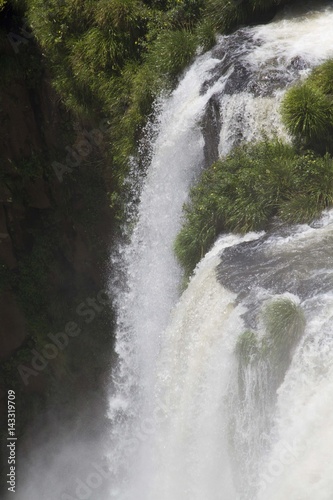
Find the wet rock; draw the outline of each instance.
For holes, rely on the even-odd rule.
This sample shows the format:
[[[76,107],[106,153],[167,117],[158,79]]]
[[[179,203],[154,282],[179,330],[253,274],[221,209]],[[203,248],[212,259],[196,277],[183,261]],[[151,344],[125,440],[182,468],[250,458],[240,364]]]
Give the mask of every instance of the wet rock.
[[[222,37],[212,51],[212,57],[220,60],[211,72],[210,78],[205,81],[200,92],[204,93],[216,83],[219,79],[224,78],[230,73],[226,86],[227,90],[224,88],[224,93],[235,92],[235,84],[236,86],[236,92],[243,89],[243,82],[245,85],[250,74],[248,64],[245,63],[244,58],[254,44],[259,46],[261,41],[253,42],[251,33],[247,30],[238,30],[235,34],[226,38]],[[244,83],[241,79],[245,79]],[[230,84],[228,83],[231,78]]]
[[[224,93],[230,95],[237,93],[246,91],[250,82],[251,78],[251,73],[250,68],[241,62],[238,61],[233,64],[233,71],[227,81],[224,89]]]
[[[304,59],[299,56],[297,56],[293,58],[290,63],[287,67],[288,70],[293,69],[300,70],[304,70],[308,68],[308,65]]]
[[[219,132],[221,128],[220,110],[219,103],[218,99],[214,95],[209,101],[207,105],[206,111],[202,120],[202,130],[205,142],[204,151],[205,167],[208,167],[214,163],[218,159],[219,155],[218,151],[219,141]]]

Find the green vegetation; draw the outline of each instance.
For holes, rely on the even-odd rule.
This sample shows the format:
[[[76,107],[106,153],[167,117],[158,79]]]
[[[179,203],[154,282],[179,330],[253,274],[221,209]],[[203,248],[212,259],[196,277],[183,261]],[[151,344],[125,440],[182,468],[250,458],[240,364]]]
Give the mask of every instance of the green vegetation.
[[[242,333],[237,342],[236,349],[236,353],[240,360],[243,365],[247,365],[252,361],[257,358],[259,350],[258,341],[255,333],[251,331],[246,331]]]
[[[278,370],[289,363],[290,353],[304,332],[306,322],[302,308],[293,301],[285,297],[281,297],[267,304],[262,313],[263,322],[266,333],[264,352],[270,361]]]
[[[90,104],[98,102],[108,113],[112,110],[126,112],[133,102],[127,90],[135,90],[134,80],[150,71],[154,85],[146,91],[151,93],[151,99],[161,83],[161,77],[171,80],[181,72],[195,54],[196,45],[202,45],[205,50],[215,42],[214,30],[225,32],[229,31],[240,23],[249,22],[251,18],[259,13],[276,8],[276,0],[242,2],[225,0],[166,0],[162,1],[146,0],[84,0],[49,0],[47,4],[41,0],[26,0],[28,15],[35,35],[46,52],[52,67],[56,87],[69,106],[81,112],[85,109],[91,112]],[[137,97],[134,92],[133,100],[136,101]],[[127,71],[130,62],[131,72]]]
[[[246,371],[249,365],[254,368],[261,362],[265,363],[268,368],[267,376],[270,380],[269,386],[271,390],[271,396],[276,393],[271,389],[280,385],[289,366],[293,352],[305,330],[306,322],[302,307],[287,297],[280,296],[269,301],[262,306],[256,332],[246,331],[240,335],[236,345],[235,352],[237,356],[239,364],[238,380],[240,392],[243,396],[244,394],[246,375]],[[259,388],[258,397],[263,397],[262,392]]]
[[[93,1],[73,0],[62,2],[50,0],[46,7],[43,0],[31,0],[27,2],[28,17],[36,37],[46,53],[56,89],[69,109],[80,115],[95,118],[102,114],[111,118],[111,136],[113,147],[113,162],[120,175],[124,175],[129,154],[134,154],[140,130],[150,112],[153,101],[162,88],[173,85],[176,78],[194,56],[197,44],[197,38],[194,32],[195,27],[199,20],[203,5],[203,0],[172,0],[161,2],[134,0]]]
[[[252,362],[256,362],[261,358],[268,359],[272,368],[278,368],[284,366],[289,360],[290,354],[304,332],[306,324],[303,308],[290,299],[282,296],[269,301],[263,307],[259,316],[263,330],[263,336],[259,339],[258,334],[251,331],[246,331],[240,335],[236,345],[236,353],[243,367]]]
[[[333,144],[332,140],[333,126],[333,60],[329,60],[316,68],[305,82],[291,88],[286,94],[282,104],[282,116],[285,124],[288,130],[294,138],[298,147],[310,148],[320,153],[333,152]]]
[[[13,60],[13,54],[1,54],[4,63],[3,80],[8,81],[23,74],[29,79],[31,88],[38,82],[45,65],[51,75],[54,86],[67,108],[79,117],[95,123],[102,117],[107,116],[110,123],[110,161],[113,173],[113,188],[112,199],[120,200],[123,195],[123,181],[128,171],[128,156],[135,154],[142,128],[151,112],[154,100],[162,91],[173,88],[180,74],[194,57],[198,47],[205,51],[214,44],[216,31],[229,32],[240,23],[249,23],[262,20],[262,14],[272,16],[278,8],[275,0],[251,0],[247,1],[209,0],[50,0],[45,4],[44,0],[7,0],[2,7],[12,7],[17,14],[12,32],[20,33],[20,21],[25,13],[34,38],[20,45],[17,59]],[[31,52],[36,40],[43,52],[44,61]],[[117,210],[121,210],[122,202],[117,202]],[[289,2],[282,0],[279,6]],[[17,62],[21,57],[20,69]]]
[[[290,3],[290,0],[283,0],[278,2],[274,0],[207,0],[205,14],[211,21],[216,29],[220,32],[228,33],[238,25],[243,24],[247,24],[260,21],[270,14],[272,15],[277,10],[277,5],[281,6],[287,3]]]
[[[282,115],[285,123],[290,133],[305,147],[309,147],[320,152],[331,148],[331,137],[333,130],[333,110],[332,99],[311,83],[306,83],[294,87],[288,91],[283,102],[282,109]]]
[[[313,70],[311,74],[307,79],[308,83],[312,84],[314,87],[319,89],[327,96],[333,96],[333,60],[328,60]]]
[[[229,156],[217,162],[204,172],[199,182],[191,191],[190,200],[184,207],[184,223],[175,243],[176,254],[188,276],[197,263],[205,254],[216,238],[218,234],[224,231],[243,232],[265,229],[275,215],[287,222],[309,222],[320,215],[321,211],[333,203],[333,159],[327,154],[322,158],[309,150],[300,156],[292,146],[278,141],[264,141],[254,144],[246,144],[233,150]]]
[[[151,111],[154,99],[163,90],[173,88],[180,74],[193,58],[198,47],[205,51],[214,45],[216,31],[229,32],[240,23],[247,23],[260,20],[263,12],[274,14],[278,7],[275,0],[232,1],[228,0],[50,0],[8,0],[7,4],[21,14],[25,13],[34,36],[46,57],[42,65],[46,64],[52,77],[54,86],[66,106],[78,116],[94,121],[105,115],[111,122],[110,135],[113,169],[116,175],[114,182],[115,190],[121,190],[124,177],[127,173],[128,155],[135,154],[142,127]],[[33,73],[39,73],[36,64]],[[279,7],[288,1],[282,0]],[[19,50],[26,48],[22,43]]]
[[[9,45],[6,32],[1,39],[0,55],[2,66],[1,78],[4,85],[13,80],[31,77],[31,87],[37,82],[40,74],[46,67],[56,91],[67,108],[80,120],[94,124],[106,116],[110,125],[105,143],[109,143],[108,163],[112,166],[112,199],[120,200],[113,209],[121,213],[124,193],[123,181],[127,174],[128,157],[135,153],[141,130],[151,112],[154,99],[164,89],[170,89],[175,85],[178,76],[195,55],[199,43],[205,50],[215,43],[215,33],[208,19],[203,19],[204,0],[166,0],[162,1],[146,0],[50,0],[46,3],[42,0],[8,0],[7,5],[14,9],[9,29],[15,34],[20,34],[23,15],[27,18],[34,37],[20,43],[17,55]],[[37,40],[44,56],[43,60],[31,60]],[[6,7],[2,14],[8,18]]]
[[[332,89],[333,61],[330,60],[315,69],[306,81],[293,87],[287,92],[282,104],[282,116],[290,133],[294,139],[294,145],[285,144],[276,139],[270,141],[265,139],[257,143],[244,144],[236,148],[225,158],[219,160],[203,173],[197,185],[191,190],[189,202],[185,205],[183,226],[175,241],[175,251],[187,277],[221,232],[232,231],[240,233],[267,228],[274,216],[287,223],[309,223],[319,216],[324,209],[333,205],[333,143],[331,138],[333,133],[333,98]]]

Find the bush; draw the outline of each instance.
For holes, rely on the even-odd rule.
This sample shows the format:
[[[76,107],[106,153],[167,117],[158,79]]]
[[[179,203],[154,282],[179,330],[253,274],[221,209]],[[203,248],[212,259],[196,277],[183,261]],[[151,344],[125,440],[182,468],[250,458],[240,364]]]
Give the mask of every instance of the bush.
[[[195,31],[195,33],[199,47],[204,51],[211,49],[216,43],[216,33],[213,22],[209,19],[205,19],[199,23]]]
[[[326,149],[333,129],[333,108],[331,102],[320,89],[307,83],[290,88],[286,95],[282,104],[282,117],[287,128],[292,135],[306,147],[311,147],[318,150]]]
[[[239,24],[242,24],[246,21],[247,13],[243,5],[239,2],[233,2],[226,0],[208,0],[206,6],[205,14],[206,18],[213,22],[216,30],[220,32],[228,32]]]
[[[333,59],[327,61],[313,70],[307,81],[315,87],[320,89],[325,95],[333,97]]]
[[[297,145],[303,147],[312,149],[321,153],[329,152],[333,153],[333,143],[332,139],[333,129],[333,60],[329,60],[324,63],[313,70],[311,74],[303,84],[299,84],[291,88],[286,94],[282,103],[281,111],[283,119],[288,130],[294,138]]]
[[[160,76],[173,79],[187,66],[194,56],[197,43],[195,35],[186,30],[179,30],[175,31],[165,31],[160,34],[152,45],[149,53],[146,59],[151,68],[154,68],[155,72]]]
[[[292,359],[293,352],[305,330],[306,322],[303,309],[292,300],[285,297],[280,297],[271,301],[263,307],[262,317],[265,333],[262,341],[261,352],[261,356],[268,361],[270,369],[270,377],[277,387],[282,381]]]
[[[275,215],[286,222],[301,223],[310,222],[321,214],[323,209],[333,205],[333,160],[328,154],[324,157],[317,156],[314,152],[308,151],[299,155],[293,146],[276,141],[265,141],[254,144],[247,144],[233,150],[229,156],[217,162],[204,172],[197,185],[191,190],[189,202],[184,206],[184,215],[183,226],[175,241],[175,252],[180,263],[188,276],[213,243],[220,232],[227,231],[243,233],[248,231],[265,229]]]

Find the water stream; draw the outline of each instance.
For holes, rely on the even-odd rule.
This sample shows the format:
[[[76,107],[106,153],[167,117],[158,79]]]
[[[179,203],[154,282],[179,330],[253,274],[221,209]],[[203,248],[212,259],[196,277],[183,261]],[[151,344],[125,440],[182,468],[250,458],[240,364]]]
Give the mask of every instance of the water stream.
[[[333,493],[333,462],[330,455],[333,444],[333,358],[331,353],[333,305],[333,214],[329,213],[313,226],[278,227],[269,234],[252,233],[244,236],[223,235],[199,265],[186,291],[180,296],[181,272],[173,254],[173,243],[181,224],[182,207],[195,180],[207,163],[207,144],[215,142],[219,155],[226,155],[235,144],[260,138],[262,133],[288,138],[279,118],[279,103],[287,87],[307,74],[311,68],[333,55],[333,6],[330,2],[324,6],[288,11],[268,25],[244,29],[221,39],[212,51],[199,57],[184,75],[177,89],[162,102],[157,122],[158,133],[152,144],[152,160],[143,183],[135,228],[129,245],[120,249],[120,264],[126,280],[116,291],[118,313],[117,342],[118,366],[114,373],[109,415],[113,423],[109,459],[112,476],[110,498],[140,500],[331,500]],[[240,382],[240,362],[235,352],[239,336],[249,328],[255,331],[259,341],[263,334],[259,311],[273,299],[282,297],[303,309],[306,323],[305,332],[293,350],[289,364],[272,377],[272,365],[262,360],[249,364],[243,369]],[[215,111],[215,136],[208,137],[204,125],[209,107]]]

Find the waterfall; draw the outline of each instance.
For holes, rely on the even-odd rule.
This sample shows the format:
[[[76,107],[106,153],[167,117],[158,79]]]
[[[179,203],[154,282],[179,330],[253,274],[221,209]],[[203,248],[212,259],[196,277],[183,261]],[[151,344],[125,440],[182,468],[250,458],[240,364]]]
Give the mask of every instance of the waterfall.
[[[181,226],[182,207],[195,180],[212,157],[207,151],[216,151],[215,155],[226,155],[234,145],[276,133],[288,139],[279,117],[279,104],[286,88],[309,73],[310,69],[333,55],[333,9],[330,3],[308,10],[288,11],[269,25],[243,29],[220,39],[212,51],[198,57],[185,74],[174,92],[162,100],[157,121],[158,133],[151,146],[152,160],[144,179],[131,242],[118,250],[117,262],[126,277],[116,288],[118,365],[114,372],[109,414],[112,424],[109,464],[112,474],[110,497],[120,500],[303,500],[310,498],[329,500],[333,493],[331,467],[330,452],[333,442],[330,420],[333,380],[331,348],[332,287],[332,212],[312,227],[304,225],[285,229],[278,228],[271,234],[252,233],[242,237],[226,235],[219,239],[197,268],[186,290],[180,298],[181,272],[173,254],[173,242]],[[259,355],[246,362],[237,355],[239,340],[244,332],[252,330],[254,342],[266,346],[265,310],[275,299],[304,315],[305,331],[292,348],[283,369]],[[206,124],[213,114],[214,119],[210,127]]]

